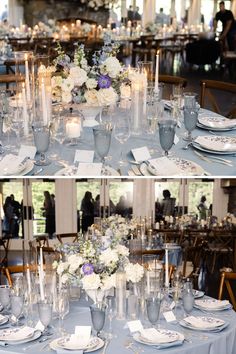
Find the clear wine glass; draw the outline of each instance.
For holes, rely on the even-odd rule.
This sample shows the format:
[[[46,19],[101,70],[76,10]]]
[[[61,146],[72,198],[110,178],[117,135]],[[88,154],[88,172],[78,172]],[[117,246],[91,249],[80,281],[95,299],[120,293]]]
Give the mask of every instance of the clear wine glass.
[[[39,301],[38,304],[38,308],[39,318],[41,322],[45,328],[43,332],[44,335],[49,335],[50,333],[48,329],[49,324],[50,325],[52,318],[52,310],[53,306],[52,299],[50,298],[46,298],[42,301]]]
[[[118,111],[118,116],[114,126],[114,135],[115,137],[120,143],[122,145],[129,139],[130,135],[130,123],[129,116],[126,115],[127,111],[127,110],[119,108]],[[128,163],[127,162],[124,158],[123,153],[123,149],[121,146],[121,151],[119,161],[119,165],[125,165]]]
[[[22,292],[18,294],[14,292],[14,290],[13,288],[10,297],[11,308],[11,312],[14,317],[14,322],[12,322],[12,325],[18,326],[19,324],[19,319],[22,313],[23,309],[24,301],[24,297],[23,292]]]
[[[37,150],[40,154],[40,158],[35,161],[35,165],[44,166],[48,165],[52,162],[50,160],[46,158],[45,152],[48,150],[50,142],[50,127],[42,124],[42,123],[37,122],[32,126],[34,138],[35,145]]]
[[[0,304],[2,305],[4,313],[8,313],[8,311],[7,310],[10,304],[10,290],[9,286],[5,285],[1,285],[0,288]]]
[[[68,289],[60,289],[57,294],[56,304],[56,308],[59,318],[59,331],[61,335],[65,335],[64,323],[64,319],[65,317],[69,312],[69,300]]]
[[[168,153],[172,146],[174,142],[175,132],[176,127],[177,123],[176,121],[169,119],[165,120],[165,119],[162,120],[158,122],[159,129],[159,133],[160,143],[163,150],[164,150],[165,156],[168,156]]]
[[[188,133],[186,137],[182,138],[187,141],[193,141],[192,132],[196,127],[198,120],[198,110],[196,107],[195,109],[191,108],[184,108],[184,125]]]
[[[146,299],[146,305],[147,315],[150,322],[153,326],[157,325],[159,319],[161,303],[161,297],[150,297]]]
[[[107,296],[107,315],[109,322],[109,329],[108,336],[110,339],[114,337],[112,325],[112,322],[116,315],[116,304],[115,297],[113,296]]]
[[[101,125],[93,128],[94,141],[95,145],[95,149],[97,153],[101,159],[102,162],[105,166],[105,158],[109,152],[111,140],[112,130],[111,126],[107,125]]]
[[[98,304],[91,305],[90,308],[91,318],[94,330],[96,331],[96,336],[99,337],[100,333],[103,328],[105,323],[106,309],[106,304],[104,303],[96,303]]]

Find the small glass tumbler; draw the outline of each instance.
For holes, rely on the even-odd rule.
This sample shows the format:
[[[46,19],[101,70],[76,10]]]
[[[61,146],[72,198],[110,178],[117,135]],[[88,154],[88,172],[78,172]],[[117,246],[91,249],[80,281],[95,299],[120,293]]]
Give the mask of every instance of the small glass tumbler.
[[[50,142],[50,127],[42,124],[42,123],[37,122],[32,126],[34,139],[35,144],[37,151],[40,155],[39,157],[40,158],[35,161],[35,165],[44,166],[48,165],[52,162],[50,160],[46,158],[45,152],[48,150]]]
[[[49,301],[42,301],[38,302],[38,306],[39,318],[41,322],[45,328],[43,333],[45,334],[49,334],[48,329],[49,324],[51,323],[52,317],[52,307],[53,309],[52,301],[48,300]]]

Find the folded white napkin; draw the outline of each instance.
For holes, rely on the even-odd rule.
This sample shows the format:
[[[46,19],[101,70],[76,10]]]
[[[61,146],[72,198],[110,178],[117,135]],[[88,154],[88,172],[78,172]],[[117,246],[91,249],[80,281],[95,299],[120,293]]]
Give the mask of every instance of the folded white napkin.
[[[184,317],[184,321],[192,326],[196,328],[203,329],[209,329],[219,327],[225,324],[225,321],[222,320],[217,318],[209,317],[199,317],[189,316],[185,318]]]
[[[166,157],[160,157],[162,158],[151,159],[149,160],[150,164],[150,168],[152,168],[152,166],[155,170],[155,174],[165,176],[163,175],[170,176],[179,175],[183,174],[183,172],[179,166],[172,160]]]
[[[17,175],[21,173],[25,168],[26,167],[26,163],[23,163],[22,165],[22,157],[11,154],[7,154],[9,155],[4,156],[2,160],[0,162],[0,174],[3,175]]]
[[[4,320],[4,319],[7,317],[1,314],[0,315],[0,322]]]
[[[223,128],[232,128],[236,126],[236,119],[228,119],[223,117],[215,116],[205,116],[201,115],[203,116],[199,116],[198,120],[200,124],[201,124],[207,127],[212,128],[220,129]]]
[[[26,327],[18,328],[11,328],[0,330],[0,341],[19,341],[29,337],[33,336],[35,329],[30,327],[24,326]]]
[[[79,163],[78,169],[76,174],[82,176],[100,176],[102,171],[102,163]]]
[[[69,336],[71,337],[63,338],[57,342],[58,346],[59,347],[63,349],[72,350],[80,350],[84,349],[89,345],[91,340],[90,337],[91,336],[83,335],[77,335],[73,334]]]
[[[158,344],[167,343],[173,342],[178,340],[179,338],[179,337],[178,333],[172,331],[164,330],[157,330],[154,328],[147,328],[149,329],[144,329],[140,330],[140,336],[150,342]]]
[[[232,137],[222,136],[200,136],[196,138],[195,141],[197,143],[204,148],[214,151],[223,151],[221,152],[228,151],[232,151],[232,152],[236,151],[236,138]]]
[[[56,353],[59,354],[68,354],[69,351],[67,349],[57,348],[56,349]],[[83,354],[83,350],[76,350],[76,354]]]
[[[222,300],[210,299],[206,299],[204,300],[195,300],[195,304],[205,309],[213,309],[211,310],[217,309],[224,308],[229,305],[229,301],[227,300]]]

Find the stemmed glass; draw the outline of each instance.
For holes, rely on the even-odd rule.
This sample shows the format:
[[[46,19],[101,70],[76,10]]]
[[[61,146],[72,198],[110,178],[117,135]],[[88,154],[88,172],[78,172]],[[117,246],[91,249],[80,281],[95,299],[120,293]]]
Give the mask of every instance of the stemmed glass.
[[[38,308],[39,318],[44,327],[43,335],[49,335],[50,333],[48,329],[48,327],[51,322],[52,318],[52,311],[53,307],[52,298],[50,297],[48,297],[43,300],[38,302]]]
[[[113,296],[107,296],[107,316],[109,320],[109,329],[108,336],[109,338],[113,338],[115,336],[113,335],[112,322],[113,319],[116,315],[116,308],[115,297]]]
[[[0,288],[0,304],[2,305],[4,313],[5,313],[9,312],[7,310],[10,304],[10,290],[9,286],[3,285],[1,285]]]
[[[24,299],[23,290],[22,288],[19,292],[13,287],[11,290],[10,298],[11,308],[11,312],[14,317],[14,322],[11,324],[17,326],[19,325],[19,320],[21,314],[22,314],[24,303]]]
[[[146,303],[147,315],[150,322],[154,327],[158,322],[160,313],[161,301],[161,296],[156,296],[158,297],[149,297],[146,299]]]
[[[98,304],[91,305],[90,308],[91,318],[94,330],[96,331],[96,336],[99,337],[100,333],[104,326],[105,321],[106,309],[106,304],[104,303],[96,303]]]
[[[114,126],[114,133],[115,137],[121,144],[122,145],[129,139],[130,135],[130,123],[129,116],[126,115],[127,111],[128,110],[124,109],[118,108],[118,114],[117,119]],[[123,149],[121,148],[120,158],[119,161],[119,165],[125,165],[128,163],[127,162],[124,158],[123,153]]]
[[[164,119],[158,122],[159,130],[159,134],[160,142],[161,146],[165,153],[165,156],[168,156],[168,152],[171,148],[174,142],[175,132],[176,127],[177,123],[176,121],[169,119],[166,120]]]
[[[105,166],[105,158],[107,155],[109,151],[110,147],[112,130],[111,126],[107,125],[101,125],[93,128],[94,141],[95,145],[95,149],[97,153],[101,159],[102,162]]]
[[[69,297],[67,289],[60,289],[60,290],[57,295],[56,304],[56,309],[58,313],[59,317],[59,330],[62,336],[63,335],[65,334],[64,325],[64,320],[65,316],[69,313]]]
[[[188,141],[192,141],[193,139],[191,132],[192,134],[192,132],[196,127],[198,120],[198,108],[192,109],[188,108],[184,108],[184,124],[186,129],[188,133],[186,137],[184,137],[184,140]]]
[[[35,165],[44,166],[48,165],[52,162],[51,161],[47,159],[45,153],[48,149],[50,142],[50,127],[42,124],[42,123],[37,122],[32,126],[34,138],[35,145],[37,149],[37,153],[38,151],[40,154],[40,158],[35,161]]]

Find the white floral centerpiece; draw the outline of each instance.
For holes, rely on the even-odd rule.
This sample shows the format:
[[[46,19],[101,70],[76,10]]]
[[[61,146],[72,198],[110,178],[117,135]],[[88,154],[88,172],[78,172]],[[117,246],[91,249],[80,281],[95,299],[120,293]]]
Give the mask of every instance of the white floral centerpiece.
[[[62,51],[60,47],[58,49],[58,56],[55,61],[58,75],[54,76],[52,79],[53,96],[56,101],[60,101],[63,103],[85,103],[94,106],[107,106],[116,103],[119,97],[121,89],[125,87],[129,82],[127,70],[123,68],[116,56],[118,52],[119,44],[112,44],[109,36],[104,39],[104,45],[100,51],[94,53],[92,60],[94,65],[89,65],[88,61],[85,54],[84,46],[80,45],[76,50],[72,60],[67,54]]]
[[[129,251],[127,247],[117,242],[112,242],[108,247],[104,247],[103,243],[98,240],[94,242],[89,240],[81,242],[79,252],[68,256],[66,261],[54,262],[54,268],[56,268],[58,274],[61,278],[62,283],[77,281],[95,302],[98,292],[104,295],[106,291],[110,290],[112,288],[116,287],[116,273],[121,267],[126,273],[127,280],[134,282],[139,282],[142,278],[144,274],[144,270],[142,266],[138,264],[131,264],[129,261]]]

